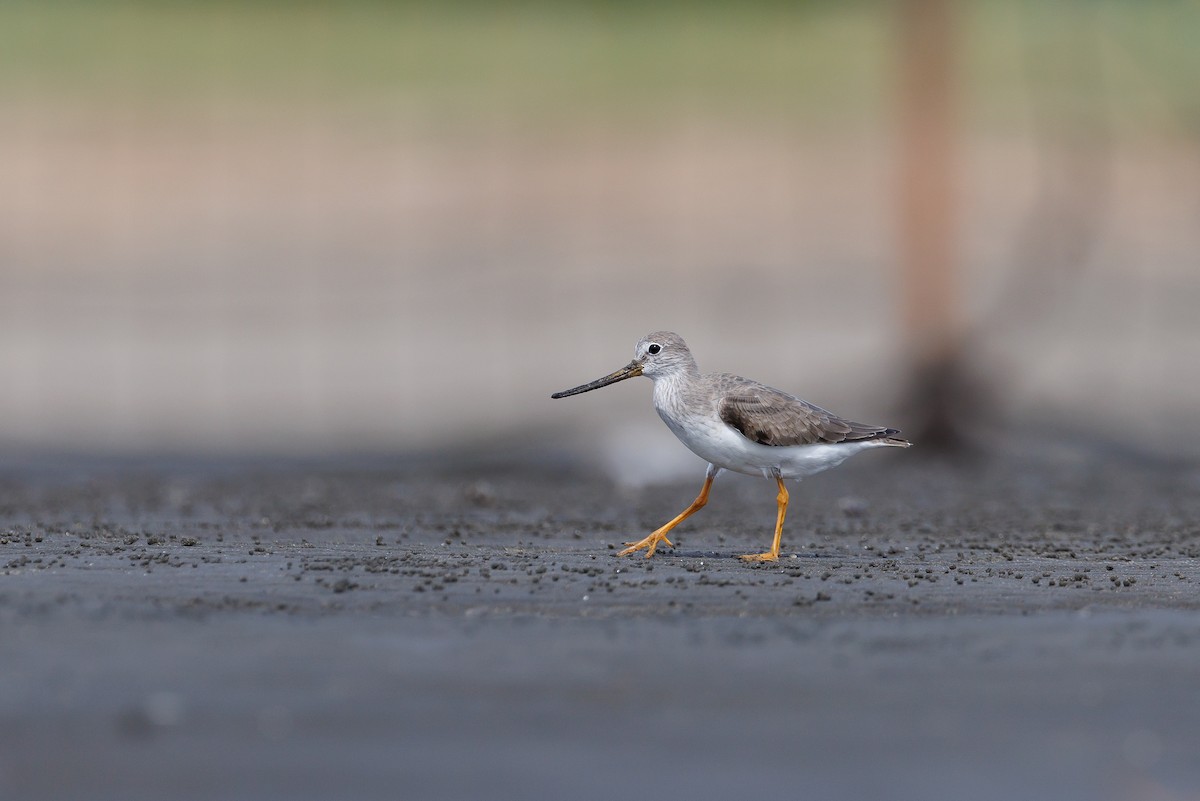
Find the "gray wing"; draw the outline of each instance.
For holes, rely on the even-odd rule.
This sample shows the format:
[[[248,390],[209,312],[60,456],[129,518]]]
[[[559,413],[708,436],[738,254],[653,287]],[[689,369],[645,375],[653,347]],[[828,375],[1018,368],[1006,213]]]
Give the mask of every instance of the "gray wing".
[[[848,421],[812,404],[776,389],[736,376],[726,374],[718,376],[721,392],[717,410],[722,420],[748,438],[761,444],[772,446],[850,442],[878,439],[892,439],[901,432],[894,429]]]

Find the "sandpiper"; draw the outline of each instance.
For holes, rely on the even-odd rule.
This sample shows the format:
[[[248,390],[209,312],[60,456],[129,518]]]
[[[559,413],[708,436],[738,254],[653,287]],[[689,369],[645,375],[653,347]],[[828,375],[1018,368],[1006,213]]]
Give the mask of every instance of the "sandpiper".
[[[770,551],[740,557],[755,562],[778,561],[784,520],[789,498],[784,479],[798,480],[836,466],[855,453],[880,446],[908,447],[912,444],[895,429],[848,421],[797,397],[765,385],[729,373],[701,373],[684,340],[675,333],[665,331],[648,334],[637,343],[634,359],[628,365],[602,378],[550,396],[560,398],[594,390],[622,380],[643,375],[654,380],[654,407],[667,426],[688,448],[709,463],[700,495],[680,514],[640,541],[627,543],[620,557],[645,549],[647,559],[655,553],[659,542],[674,547],[666,534],[706,504],[713,480],[724,470],[774,479],[778,485],[776,526]]]

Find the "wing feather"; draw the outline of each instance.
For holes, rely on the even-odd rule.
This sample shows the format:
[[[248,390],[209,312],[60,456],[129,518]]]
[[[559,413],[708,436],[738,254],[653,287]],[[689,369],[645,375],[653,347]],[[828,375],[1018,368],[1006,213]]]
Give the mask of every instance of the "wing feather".
[[[899,432],[894,429],[849,421],[810,403],[782,391],[735,376],[725,374],[720,376],[722,388],[717,410],[721,420],[748,438],[763,445],[780,446],[849,442],[891,438]]]

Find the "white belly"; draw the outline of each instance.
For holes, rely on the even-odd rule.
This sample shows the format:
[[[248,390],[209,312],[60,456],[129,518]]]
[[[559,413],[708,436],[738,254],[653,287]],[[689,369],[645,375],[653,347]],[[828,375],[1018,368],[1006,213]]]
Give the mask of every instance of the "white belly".
[[[658,408],[659,414],[675,434],[689,449],[708,462],[722,468],[748,475],[774,477],[777,473],[786,479],[802,479],[838,465],[851,455],[883,444],[877,441],[849,443],[779,446],[769,446],[753,442],[719,419],[707,417],[694,417],[679,421]]]

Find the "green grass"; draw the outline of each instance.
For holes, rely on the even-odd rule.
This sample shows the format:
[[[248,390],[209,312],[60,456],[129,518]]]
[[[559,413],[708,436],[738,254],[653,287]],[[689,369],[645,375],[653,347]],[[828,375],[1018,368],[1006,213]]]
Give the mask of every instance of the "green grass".
[[[691,112],[817,122],[878,119],[891,113],[895,47],[893,2],[728,3],[536,2],[516,3],[292,3],[72,2],[10,0],[0,4],[0,97],[84,102],[113,100],[168,107],[218,101],[288,106],[297,103],[357,103],[401,113],[412,110],[466,120],[494,114],[537,119],[605,116],[642,118]],[[1027,115],[1029,91],[1060,93],[1063,100],[1151,116],[1159,126],[1190,129],[1200,116],[1200,2],[1065,2],[982,0],[960,6],[963,104],[968,116],[999,126]]]
[[[974,2],[963,43],[967,88],[973,99],[973,117],[984,127],[1004,127],[1039,113],[1074,119],[1077,124],[1092,118],[1120,131],[1123,126],[1192,137],[1200,134],[1200,3],[1177,0],[1104,2],[1085,0],[1061,2],[997,2]]]
[[[751,7],[751,13],[714,7],[695,12],[682,5],[656,10],[638,6],[532,5],[358,4],[299,8],[270,4],[233,5],[8,3],[0,5],[0,91],[73,97],[118,96],[155,102],[189,101],[213,95],[264,102],[391,99],[398,103],[552,114],[589,108],[642,114],[682,103],[790,114],[827,105],[859,112],[874,101],[886,48],[883,27],[870,5],[826,6],[797,10],[790,7]]]

